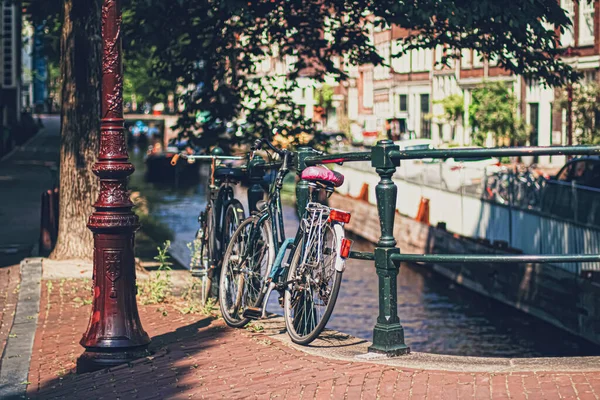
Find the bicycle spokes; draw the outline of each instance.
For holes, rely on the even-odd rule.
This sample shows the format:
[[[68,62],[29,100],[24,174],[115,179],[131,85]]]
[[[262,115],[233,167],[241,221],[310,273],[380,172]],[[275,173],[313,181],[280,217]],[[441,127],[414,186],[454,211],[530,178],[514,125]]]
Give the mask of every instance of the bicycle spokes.
[[[313,224],[307,228],[301,261],[296,269],[290,285],[291,299],[291,310],[294,329],[298,335],[303,336],[308,335],[314,331],[323,318],[331,300],[335,281],[335,261],[337,254],[337,248],[336,237],[329,224],[322,223],[315,219]]]

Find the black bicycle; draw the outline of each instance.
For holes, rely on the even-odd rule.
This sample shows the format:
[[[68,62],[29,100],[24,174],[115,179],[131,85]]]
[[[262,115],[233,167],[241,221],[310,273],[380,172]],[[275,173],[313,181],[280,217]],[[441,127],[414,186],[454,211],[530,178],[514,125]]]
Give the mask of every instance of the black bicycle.
[[[231,327],[242,327],[253,319],[265,318],[268,300],[273,289],[280,293],[280,304],[283,308],[288,334],[295,343],[307,344],[313,341],[323,330],[331,315],[339,292],[346,259],[350,253],[351,241],[345,238],[344,226],[350,219],[350,213],[330,208],[317,202],[318,194],[322,189],[329,193],[343,183],[343,176],[322,166],[305,168],[300,177],[309,182],[310,200],[307,205],[295,238],[285,239],[280,192],[283,186],[284,179],[290,170],[293,153],[277,149],[267,141],[261,140],[254,145],[257,150],[263,142],[281,158],[281,164],[268,195],[268,199],[259,204],[258,211],[242,222],[233,235],[224,256],[220,282],[220,308],[225,322]],[[286,263],[282,262],[288,249],[291,250]]]
[[[218,283],[215,278],[218,278],[224,251],[233,234],[245,217],[244,209],[240,201],[234,197],[233,186],[243,181],[247,175],[245,167],[233,167],[222,165],[222,161],[235,160],[243,160],[247,158],[240,156],[224,156],[219,154],[207,155],[191,155],[182,153],[173,157],[171,164],[175,167],[180,157],[190,162],[202,160],[211,162],[209,190],[206,208],[200,214],[198,218],[200,226],[196,234],[195,240],[191,248],[192,252],[191,269],[192,275],[201,279],[200,298],[203,305],[211,298],[215,297],[218,293]]]

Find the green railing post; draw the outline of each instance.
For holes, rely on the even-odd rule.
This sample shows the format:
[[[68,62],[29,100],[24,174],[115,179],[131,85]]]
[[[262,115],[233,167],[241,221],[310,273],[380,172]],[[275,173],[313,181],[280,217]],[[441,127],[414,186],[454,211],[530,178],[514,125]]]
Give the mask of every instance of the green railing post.
[[[257,202],[264,198],[264,190],[261,184],[263,180],[265,173],[263,169],[256,167],[266,163],[261,156],[255,155],[248,163],[249,182],[250,186],[247,193],[249,212],[257,211]]]
[[[309,201],[309,189],[308,182],[300,179],[296,186],[296,193],[297,213],[300,219],[303,216],[307,205]],[[297,149],[297,155],[295,160],[296,164],[295,166],[297,173],[298,178],[300,178],[302,171],[306,168],[305,159],[313,153],[312,148],[304,146]]]
[[[369,347],[369,352],[379,353],[391,356],[407,354],[411,351],[404,341],[404,331],[397,314],[397,278],[399,270],[391,260],[391,255],[399,253],[393,234],[394,220],[396,208],[397,188],[391,178],[399,164],[389,157],[389,152],[400,149],[389,140],[379,141],[372,149],[372,165],[380,177],[380,181],[376,187],[376,194],[381,230],[381,236],[374,251],[375,265],[379,281],[379,315],[374,329],[373,340],[373,345]]]

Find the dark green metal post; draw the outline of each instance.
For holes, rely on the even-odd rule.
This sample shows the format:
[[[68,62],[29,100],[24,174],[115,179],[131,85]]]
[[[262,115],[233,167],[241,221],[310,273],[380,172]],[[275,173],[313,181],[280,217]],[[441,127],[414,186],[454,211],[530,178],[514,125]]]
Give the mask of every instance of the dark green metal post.
[[[399,164],[389,157],[389,151],[400,149],[389,140],[379,141],[372,149],[372,165],[381,178],[376,188],[377,205],[380,219],[381,235],[374,252],[376,270],[379,280],[379,315],[374,329],[373,344],[368,351],[393,356],[408,354],[410,350],[404,341],[404,331],[397,314],[397,278],[399,270],[391,260],[391,255],[399,253],[393,233],[397,194],[397,187],[391,178]]]
[[[249,208],[249,212],[257,211],[257,202],[264,198],[264,190],[261,184],[263,180],[265,172],[263,168],[257,168],[257,166],[265,163],[263,159],[256,155],[249,161],[248,166],[249,182],[250,186],[247,192],[248,204]]]
[[[309,200],[309,189],[308,182],[300,179],[296,186],[296,197],[297,213],[300,219],[303,215]],[[306,167],[304,160],[313,153],[312,148],[308,147],[299,147],[297,151],[296,163],[295,167],[297,172],[298,177],[300,177],[302,172]]]

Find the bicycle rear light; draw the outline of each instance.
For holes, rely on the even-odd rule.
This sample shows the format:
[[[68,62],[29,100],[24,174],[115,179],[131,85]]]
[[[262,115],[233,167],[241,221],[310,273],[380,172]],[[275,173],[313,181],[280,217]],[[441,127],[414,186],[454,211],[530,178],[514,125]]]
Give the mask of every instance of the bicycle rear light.
[[[351,248],[353,241],[345,238],[343,238],[341,243],[340,256],[341,258],[345,259],[349,256]]]
[[[350,213],[334,209],[330,210],[329,220],[345,223],[349,223],[351,215]]]

